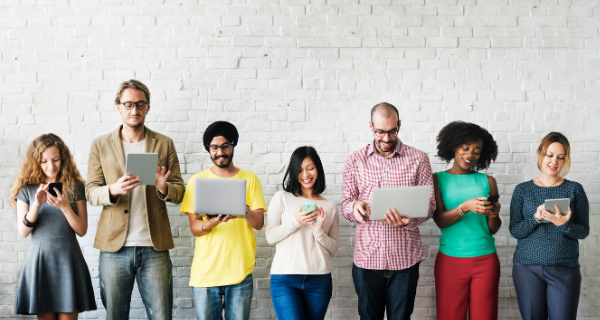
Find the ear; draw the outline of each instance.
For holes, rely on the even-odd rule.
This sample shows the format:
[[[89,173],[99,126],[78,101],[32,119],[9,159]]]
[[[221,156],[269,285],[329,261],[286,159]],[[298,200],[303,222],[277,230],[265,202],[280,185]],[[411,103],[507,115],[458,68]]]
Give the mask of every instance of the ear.
[[[398,120],[398,130],[400,130],[401,124],[401,120]]]
[[[372,121],[369,121],[369,126],[372,131],[373,129],[373,125]]]

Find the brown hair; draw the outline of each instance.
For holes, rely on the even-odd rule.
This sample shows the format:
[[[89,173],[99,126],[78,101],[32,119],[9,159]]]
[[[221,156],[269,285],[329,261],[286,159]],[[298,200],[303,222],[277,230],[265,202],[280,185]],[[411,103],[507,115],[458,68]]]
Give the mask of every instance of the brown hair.
[[[562,144],[565,149],[565,164],[563,168],[559,174],[561,177],[566,175],[569,172],[571,164],[570,151],[570,145],[568,139],[562,134],[558,132],[549,132],[541,141],[537,151],[538,158],[537,163],[538,169],[542,170],[541,169],[543,159],[546,155],[547,150],[552,143],[558,143]]]
[[[130,88],[132,88],[138,90],[143,91],[146,97],[147,102],[149,103],[150,101],[150,94],[149,90],[147,86],[141,82],[137,80],[131,79],[132,80],[122,82],[119,87],[115,100],[115,104],[120,104],[121,102],[121,97],[125,89]]]
[[[42,154],[48,147],[56,146],[59,151],[61,163],[61,167],[57,177],[57,182],[62,182],[67,192],[74,194],[75,183],[84,181],[77,168],[69,149],[60,137],[51,133],[39,136],[30,144],[24,158],[21,166],[10,188],[9,200],[13,208],[16,204],[16,196],[21,190],[25,186],[29,184],[40,184],[45,182],[45,175],[41,168],[41,162]]]

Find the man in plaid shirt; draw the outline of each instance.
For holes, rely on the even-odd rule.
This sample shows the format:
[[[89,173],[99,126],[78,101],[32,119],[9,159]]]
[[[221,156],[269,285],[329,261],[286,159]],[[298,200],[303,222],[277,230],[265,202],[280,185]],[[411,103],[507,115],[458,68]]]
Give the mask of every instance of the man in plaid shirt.
[[[373,190],[377,188],[386,188],[433,185],[431,168],[428,156],[424,152],[403,144],[397,136],[401,123],[397,109],[393,105],[383,102],[372,108],[370,127],[374,135],[373,142],[350,155],[345,166],[341,207],[344,217],[351,222],[358,221],[355,238],[354,262],[352,271],[355,288],[358,296],[358,308],[361,319],[383,319],[387,307],[387,319],[410,319],[413,310],[419,272],[419,263],[425,259],[418,225],[432,217],[436,208],[433,187],[431,192],[428,216],[424,218],[404,218],[398,215],[396,209],[388,210],[385,221],[373,221],[369,219]]]

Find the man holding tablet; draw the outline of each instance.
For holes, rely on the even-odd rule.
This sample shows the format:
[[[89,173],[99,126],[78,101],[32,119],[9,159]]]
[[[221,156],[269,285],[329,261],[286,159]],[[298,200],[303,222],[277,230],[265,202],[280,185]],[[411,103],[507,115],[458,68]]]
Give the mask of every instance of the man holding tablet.
[[[203,143],[214,164],[211,168],[196,174],[189,179],[180,211],[188,215],[192,234],[196,236],[194,256],[191,269],[190,282],[194,296],[197,320],[221,319],[221,314],[225,308],[226,319],[241,320],[249,319],[253,287],[252,273],[255,262],[256,243],[253,229],[260,230],[264,224],[264,213],[267,209],[260,181],[255,173],[233,166],[234,149],[238,142],[238,132],[234,125],[225,121],[218,121],[211,124],[206,130],[203,137]],[[208,181],[203,181],[203,186],[198,186],[199,190],[195,190],[195,181],[208,178],[215,179],[246,179],[245,195],[246,215],[227,215],[216,212],[203,212],[212,214],[196,214],[215,206],[211,204],[196,203],[195,199],[205,199],[199,192],[210,186]],[[227,203],[228,199],[232,202],[241,196],[240,192],[234,184],[227,192],[210,200],[219,202],[233,214],[237,210],[230,211],[231,203]],[[222,183],[214,183],[213,188],[223,188]]]
[[[174,248],[174,244],[165,202],[181,203],[185,189],[173,140],[149,129],[144,124],[146,116],[150,109],[150,92],[144,84],[134,79],[121,83],[115,100],[116,108],[122,118],[122,125],[111,133],[98,137],[92,142],[89,158],[86,192],[87,199],[91,205],[103,207],[98,226],[94,247],[101,250],[99,262],[99,277],[102,302],[106,309],[106,318],[110,320],[128,319],[132,292],[136,280],[149,319],[172,319],[173,295],[172,266],[168,250]],[[156,171],[155,179],[149,174],[142,179],[126,173],[132,168]],[[136,154],[137,161],[127,155]]]
[[[431,187],[426,218],[409,218],[400,216],[395,209],[387,210],[384,221],[370,220],[374,189],[433,185],[430,161],[425,153],[402,143],[397,136],[401,124],[397,110],[393,105],[383,102],[372,108],[370,126],[374,136],[373,142],[350,155],[345,164],[341,207],[345,218],[352,222],[358,221],[355,237],[354,263],[352,273],[355,287],[358,297],[358,309],[361,319],[383,319],[387,308],[387,319],[409,320],[413,310],[419,271],[419,263],[425,259],[418,225],[432,217],[435,210],[435,197]]]

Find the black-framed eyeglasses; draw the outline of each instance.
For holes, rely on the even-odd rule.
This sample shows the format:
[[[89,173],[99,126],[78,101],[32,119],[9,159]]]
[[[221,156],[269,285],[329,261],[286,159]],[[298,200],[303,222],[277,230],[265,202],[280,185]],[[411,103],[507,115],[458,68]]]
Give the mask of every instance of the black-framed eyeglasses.
[[[373,132],[377,138],[383,138],[386,134],[391,138],[396,138],[399,130],[399,128],[395,128],[395,129],[388,131],[381,130],[377,129],[373,129]]]
[[[209,145],[209,151],[215,153],[220,149],[225,152],[228,152],[232,150],[233,148],[233,144],[227,143],[220,145]]]
[[[124,106],[126,110],[130,110],[135,106],[136,106],[138,110],[145,110],[149,103],[148,101],[139,101],[135,102],[129,101],[125,101],[127,102],[121,102],[120,104]]]

